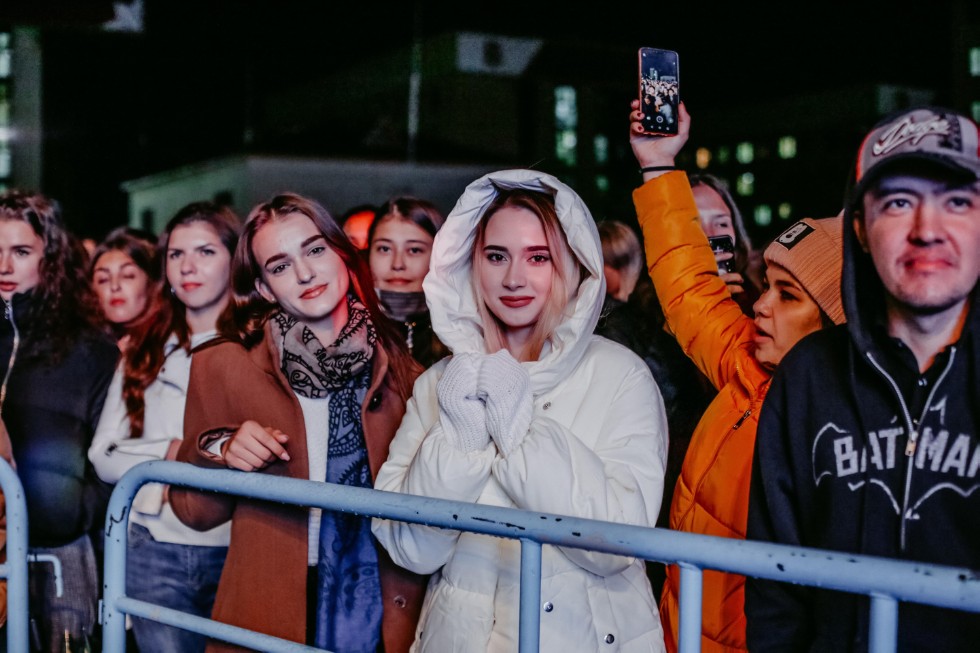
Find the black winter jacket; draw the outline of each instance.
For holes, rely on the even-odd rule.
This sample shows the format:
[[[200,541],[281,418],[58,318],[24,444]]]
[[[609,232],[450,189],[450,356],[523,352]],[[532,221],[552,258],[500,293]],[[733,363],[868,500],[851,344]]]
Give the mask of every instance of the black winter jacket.
[[[25,356],[24,343],[32,330],[29,321],[31,294],[16,294],[10,302],[2,304],[4,315],[0,322],[0,373],[5,376],[3,403],[0,412],[9,432],[17,471],[24,488],[28,510],[30,546],[55,547],[73,541],[104,519],[105,491],[86,457],[118,357],[118,349],[108,338],[94,332],[80,339],[64,358],[54,365]],[[20,344],[15,348],[15,328]]]
[[[751,539],[980,569],[980,291],[976,286],[969,301],[971,308],[961,336],[921,375],[912,352],[885,331],[883,290],[868,255],[857,247],[850,222],[845,221],[843,297],[848,324],[811,334],[786,355],[775,374],[760,416],[754,461],[747,536]],[[747,639],[750,651],[866,651],[868,646],[869,600],[865,597],[749,578],[746,593]],[[899,651],[976,651],[980,615],[902,602],[899,611]]]

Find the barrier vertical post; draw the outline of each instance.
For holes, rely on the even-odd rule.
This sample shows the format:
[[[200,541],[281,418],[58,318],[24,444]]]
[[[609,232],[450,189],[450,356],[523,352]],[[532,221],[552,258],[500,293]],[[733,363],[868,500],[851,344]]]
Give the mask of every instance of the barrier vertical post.
[[[679,606],[679,622],[678,645],[680,653],[699,653],[701,641],[702,605],[702,587],[703,573],[699,568],[683,562],[678,564],[680,571]]]
[[[29,619],[28,596],[28,518],[23,487],[17,474],[5,460],[0,459],[0,485],[3,489],[6,506],[7,537],[6,541],[8,593],[7,600],[7,651],[28,651],[28,625]]]
[[[519,630],[519,647],[520,653],[535,653],[540,647],[541,571],[542,545],[538,542],[533,540],[521,539],[520,617]]]
[[[125,615],[115,607],[119,598],[125,596],[125,577],[128,537],[128,522],[129,508],[141,483],[136,476],[126,474],[117,484],[111,496],[107,512],[105,527],[103,598],[100,611],[103,630],[103,651],[110,653],[120,653],[126,650]]]
[[[874,653],[892,652],[897,650],[898,608],[898,603],[894,598],[878,594],[871,594],[869,637],[869,652]]]

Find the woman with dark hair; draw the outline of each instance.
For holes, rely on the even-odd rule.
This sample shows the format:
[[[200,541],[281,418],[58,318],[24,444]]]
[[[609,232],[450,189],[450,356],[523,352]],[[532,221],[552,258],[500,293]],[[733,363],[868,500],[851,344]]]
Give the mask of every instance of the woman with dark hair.
[[[159,278],[155,244],[150,234],[126,226],[113,229],[95,248],[91,256],[89,268],[89,277],[98,299],[102,313],[109,330],[116,338],[120,351],[124,350],[129,341],[129,330],[144,313],[148,305],[149,290]]]
[[[675,158],[689,137],[690,119],[682,102],[679,106],[679,133],[668,138],[645,135],[641,123],[643,114],[638,101],[633,101],[630,116],[630,145],[643,173],[643,185],[632,194],[643,235],[649,272],[658,294],[669,329],[684,351],[719,391],[694,429],[675,489],[670,510],[670,527],[675,530],[740,539],[745,539],[750,481],[759,414],[776,368],[790,349],[806,335],[845,320],[840,294],[842,255],[842,219],[805,219],[793,225],[763,251],[766,265],[764,291],[754,305],[754,319],[744,315],[717,269],[717,262],[696,217],[701,213],[685,174],[675,168]],[[701,650],[723,652],[746,650],[744,604],[745,576],[709,570],[704,573]],[[660,604],[668,652],[679,648],[680,568],[669,565]]]
[[[233,289],[239,317],[238,339],[219,342],[197,353],[191,375],[184,426],[185,438],[177,458],[207,468],[230,468],[273,475],[368,487],[384,460],[419,369],[377,303],[368,266],[322,205],[299,195],[283,193],[252,209],[233,259]],[[208,529],[232,519],[231,542],[212,617],[216,620],[330,650],[398,653],[409,650],[426,579],[394,566],[370,535],[370,520],[356,516],[173,488],[170,497],[178,517],[193,528]],[[236,650],[229,645],[210,642],[209,651]]]
[[[749,318],[754,315],[752,307],[760,295],[761,281],[760,259],[754,252],[740,212],[725,182],[716,176],[706,173],[690,175],[690,183],[698,211],[700,225],[707,237],[727,236],[731,238],[734,246],[733,259],[733,271],[721,275],[734,299]],[[727,255],[715,253],[716,259],[720,265]]]
[[[369,262],[382,309],[387,316],[398,323],[407,346],[414,359],[427,368],[448,354],[448,350],[433,333],[425,296],[422,290],[422,282],[428,271],[433,240],[444,219],[433,204],[427,201],[411,197],[399,197],[388,201],[379,209],[369,231]]]
[[[114,484],[134,465],[149,460],[174,459],[183,435],[184,410],[193,349],[218,335],[220,323],[227,332],[232,324],[230,301],[230,266],[241,223],[231,210],[205,201],[184,206],[168,223],[159,239],[161,281],[151,289],[151,306],[132,330],[132,339],[113,381],[88,455],[101,479]],[[229,542],[230,526],[221,525],[202,533],[187,527],[176,518],[161,484],[147,484],[136,494],[131,511],[127,559],[127,593],[134,598],[200,616],[209,616]],[[133,631],[140,650],[181,653],[204,650],[205,638],[201,635],[152,620],[133,617]]]
[[[55,203],[38,193],[11,191],[0,195],[0,296],[4,303],[4,316],[0,323],[0,360],[4,367],[0,398],[0,415],[9,432],[12,449],[27,500],[30,553],[52,555],[60,559],[64,588],[58,596],[50,563],[32,563],[30,578],[30,607],[37,649],[54,651],[65,646],[65,636],[77,643],[94,631],[99,581],[91,531],[104,521],[105,496],[86,456],[118,355],[115,345],[100,329],[97,303],[86,276],[80,248],[65,229]]]
[[[530,169],[495,172],[471,183],[435,239],[432,263],[424,284],[435,328],[454,353],[418,378],[405,418],[376,482],[377,489],[653,527],[660,507],[666,444],[665,412],[655,383],[646,365],[626,348],[592,334],[605,297],[599,237],[588,209],[573,190],[553,177]],[[440,653],[517,650],[521,544],[515,540],[376,519],[373,530],[396,562],[419,573],[433,573],[413,649]],[[551,651],[610,650],[661,651],[664,645],[657,610],[642,560],[573,549],[544,546],[541,561],[541,651]]]

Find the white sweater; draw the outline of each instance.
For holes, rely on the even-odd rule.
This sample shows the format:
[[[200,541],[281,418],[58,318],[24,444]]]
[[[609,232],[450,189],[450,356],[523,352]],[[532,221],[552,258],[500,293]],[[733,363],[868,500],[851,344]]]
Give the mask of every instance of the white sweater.
[[[132,467],[144,461],[164,459],[171,442],[183,438],[183,420],[191,358],[184,349],[177,347],[176,337],[171,335],[165,346],[168,355],[157,377],[145,390],[144,432],[142,438],[130,439],[130,424],[122,396],[123,375],[121,364],[113,377],[88,456],[100,478],[107,483],[115,483]],[[147,528],[155,540],[169,543],[206,546],[228,546],[230,534],[230,522],[204,532],[195,531],[178,520],[169,504],[163,501],[163,484],[151,483],[143,486],[134,498],[131,521]],[[191,347],[198,346],[217,335],[212,331],[191,336]]]

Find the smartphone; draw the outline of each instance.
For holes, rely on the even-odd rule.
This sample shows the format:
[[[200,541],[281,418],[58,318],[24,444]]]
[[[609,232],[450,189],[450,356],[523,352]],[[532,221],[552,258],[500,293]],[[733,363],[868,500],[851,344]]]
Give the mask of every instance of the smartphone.
[[[718,274],[730,273],[735,271],[734,246],[734,242],[731,236],[727,235],[718,236],[708,237],[708,240],[717,261],[719,255],[727,253],[731,255],[723,260],[718,260]]]
[[[679,78],[679,63],[678,54],[674,51],[643,47],[638,50],[639,72],[638,79],[640,108],[644,115],[642,125],[645,133],[656,135],[676,135],[678,131],[678,105],[680,101]]]

